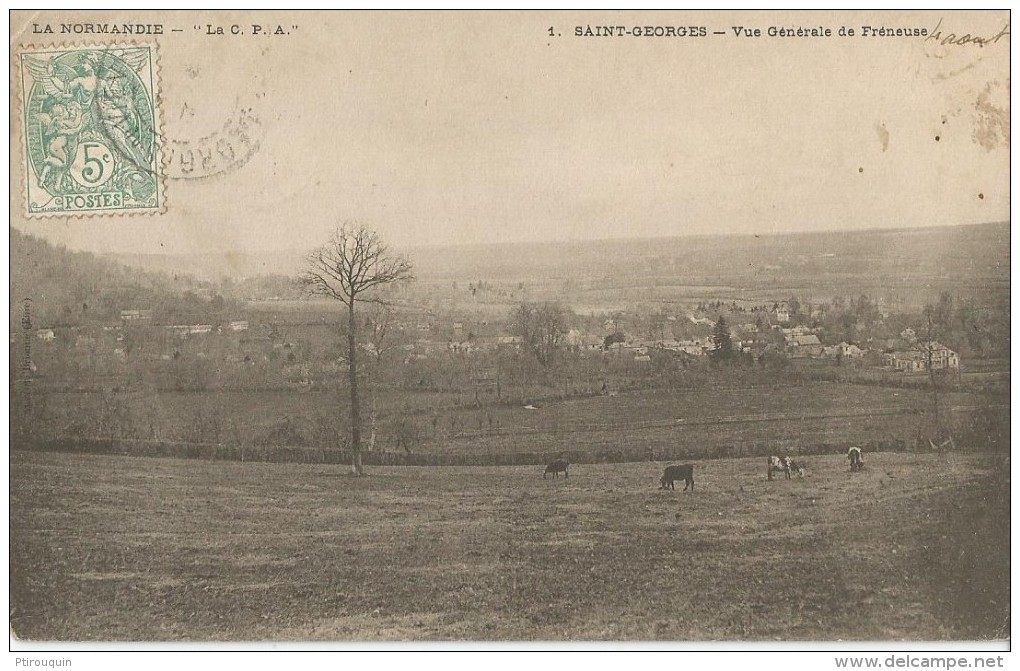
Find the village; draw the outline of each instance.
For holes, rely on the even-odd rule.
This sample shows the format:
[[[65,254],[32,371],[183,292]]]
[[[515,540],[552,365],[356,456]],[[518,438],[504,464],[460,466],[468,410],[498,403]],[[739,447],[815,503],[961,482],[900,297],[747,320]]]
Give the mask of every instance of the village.
[[[938,371],[960,371],[960,354],[938,340],[925,338],[920,316],[875,314],[874,320],[832,329],[822,308],[804,309],[795,301],[745,307],[701,303],[642,314],[638,312],[579,316],[564,308],[548,334],[541,334],[542,345],[576,357],[607,357],[637,365],[671,365],[682,369],[709,361],[720,346],[721,333],[728,334],[735,359],[745,363],[767,365],[853,366],[910,375]],[[201,323],[158,323],[151,308],[122,308],[117,323],[34,328],[35,345],[28,366],[40,376],[73,362],[73,369],[110,374],[150,362],[197,361],[216,364],[211,371],[260,366],[277,371],[281,382],[309,386],[342,377],[346,369],[338,317],[318,304],[302,311],[240,310],[242,318],[211,319]],[[369,358],[406,365],[451,357],[470,358],[527,351],[536,335],[522,332],[510,319],[474,319],[464,310],[447,313],[427,308],[390,312],[366,317],[360,347]],[[10,340],[12,347],[25,335],[12,331]],[[915,323],[892,333],[889,324],[893,324]]]

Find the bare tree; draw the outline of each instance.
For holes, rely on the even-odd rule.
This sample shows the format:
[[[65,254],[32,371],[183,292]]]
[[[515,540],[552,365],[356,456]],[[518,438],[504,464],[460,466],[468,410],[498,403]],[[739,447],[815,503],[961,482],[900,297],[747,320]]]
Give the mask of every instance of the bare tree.
[[[373,304],[369,315],[365,320],[364,326],[367,337],[366,349],[374,356],[373,376],[377,381],[380,377],[381,367],[384,356],[393,346],[393,339],[388,337],[393,332],[394,324],[393,313],[388,304],[377,302]],[[375,449],[377,429],[377,395],[370,386],[370,432],[367,450],[371,451]]]
[[[534,353],[538,361],[544,366],[548,366],[562,340],[563,335],[567,333],[567,310],[557,302],[537,304],[523,302],[512,309],[509,319],[510,331],[521,339],[524,345]]]
[[[413,279],[411,263],[401,256],[391,256],[386,245],[381,241],[377,233],[361,225],[345,223],[334,231],[328,243],[314,251],[308,256],[308,267],[301,280],[311,293],[323,295],[340,302],[347,308],[348,318],[347,338],[350,385],[350,405],[352,464],[355,474],[362,475],[360,412],[357,373],[357,332],[356,307],[358,303],[382,303],[378,290],[395,283]]]
[[[389,305],[383,302],[376,301],[369,315],[365,320],[365,326],[369,345],[377,364],[381,362],[384,356],[392,349],[395,344],[391,336],[395,326],[395,321],[393,312]]]
[[[929,438],[929,445],[934,449],[941,449],[949,445],[955,446],[951,431],[948,427],[943,426],[942,418],[939,405],[939,393],[935,368],[934,354],[937,346],[935,329],[933,318],[938,309],[927,303],[923,312],[927,322],[926,341],[922,350],[926,358],[926,366],[932,390],[933,414],[934,431],[935,437],[934,441]],[[948,302],[951,309],[951,296]],[[948,295],[944,292],[943,299]]]

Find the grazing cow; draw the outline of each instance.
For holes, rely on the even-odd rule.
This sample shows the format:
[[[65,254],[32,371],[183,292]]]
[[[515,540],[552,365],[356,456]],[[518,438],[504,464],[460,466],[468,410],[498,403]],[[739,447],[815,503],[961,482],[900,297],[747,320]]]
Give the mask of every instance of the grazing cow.
[[[862,470],[864,466],[862,451],[859,447],[850,447],[847,454],[850,465],[850,472],[856,472]]]
[[[787,456],[780,457],[776,456],[769,456],[767,463],[767,479],[771,481],[773,478],[773,472],[780,471],[785,473],[787,479],[791,479],[792,473],[796,472],[800,478],[804,476],[804,468],[794,460]]]
[[[547,466],[543,475],[544,479],[547,473],[552,473],[556,479],[559,472],[564,473],[564,477],[568,477],[567,469],[569,465],[565,460],[557,460],[552,462]]]
[[[694,486],[693,464],[667,466],[660,481],[660,489],[664,489],[669,488],[675,490],[674,481],[685,480],[685,492],[689,487],[693,492]]]

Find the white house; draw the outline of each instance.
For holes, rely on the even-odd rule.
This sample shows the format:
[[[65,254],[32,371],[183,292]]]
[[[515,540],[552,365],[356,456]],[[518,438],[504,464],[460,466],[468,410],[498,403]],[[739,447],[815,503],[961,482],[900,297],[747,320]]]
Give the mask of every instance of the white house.
[[[711,327],[715,327],[715,322],[707,318],[697,318],[690,314],[688,316],[689,321],[696,325],[702,325]]]
[[[677,350],[686,354],[694,356],[701,356],[706,355],[711,348],[711,342],[707,339],[696,339],[680,341]]]
[[[929,353],[932,370],[958,370],[960,366],[959,355],[936,341],[929,344],[919,344],[914,350],[893,352],[884,355],[884,364],[904,372],[919,372],[928,370]]]
[[[932,368],[936,370],[943,369],[959,369],[960,363],[958,354],[937,342],[930,342]],[[922,351],[927,359],[927,347],[921,346]]]
[[[848,359],[857,359],[862,358],[866,352],[856,345],[842,342],[835,346],[839,349],[840,355]]]
[[[136,323],[151,322],[152,318],[152,310],[141,310],[134,309],[130,310],[121,310],[120,315],[121,320],[126,323]]]
[[[857,346],[852,344],[849,344],[844,341],[836,345],[825,347],[822,352],[826,357],[843,358],[850,360],[860,359],[867,353]]]

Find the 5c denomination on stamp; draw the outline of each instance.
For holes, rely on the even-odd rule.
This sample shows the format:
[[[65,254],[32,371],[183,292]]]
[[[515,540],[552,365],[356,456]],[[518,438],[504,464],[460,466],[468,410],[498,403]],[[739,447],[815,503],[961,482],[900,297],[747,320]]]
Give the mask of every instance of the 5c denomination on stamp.
[[[26,213],[30,215],[77,215],[162,212],[165,206],[162,160],[156,54],[154,45],[131,45],[60,47],[27,50],[19,53],[25,177],[24,181]]]

